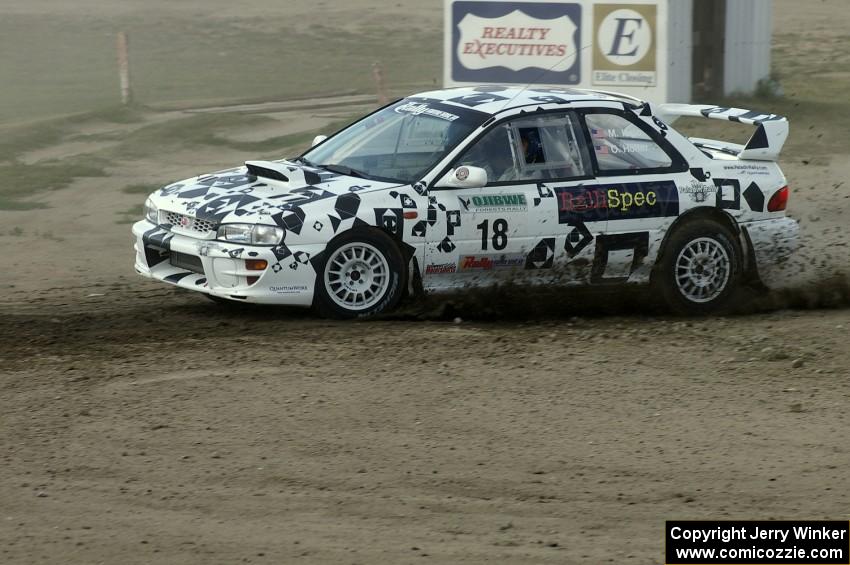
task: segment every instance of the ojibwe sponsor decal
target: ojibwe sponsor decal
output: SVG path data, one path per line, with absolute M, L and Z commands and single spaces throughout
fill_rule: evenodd
M 527 208 L 527 201 L 524 194 L 520 193 L 518 194 L 476 195 L 471 197 L 463 196 L 459 196 L 462 212 L 500 212 L 523 211 Z
M 570 223 L 578 219 L 585 222 L 612 220 L 675 216 L 679 215 L 679 200 L 676 185 L 673 181 L 655 181 L 639 183 L 626 183 L 572 187 L 554 187 L 558 203 L 559 223 Z

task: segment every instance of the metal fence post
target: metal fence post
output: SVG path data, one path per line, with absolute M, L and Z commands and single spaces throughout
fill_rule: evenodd
M 116 41 L 117 52 L 119 71 L 122 104 L 126 105 L 131 104 L 133 100 L 130 78 L 128 50 L 128 39 L 127 34 L 123 31 L 117 32 Z
M 372 71 L 377 93 L 377 100 L 379 105 L 382 106 L 386 105 L 389 101 L 385 86 L 385 83 L 382 66 L 380 62 L 374 62 L 372 66 Z

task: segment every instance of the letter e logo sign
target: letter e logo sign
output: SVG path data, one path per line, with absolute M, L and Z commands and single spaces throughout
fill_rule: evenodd
M 599 26 L 598 35 L 603 56 L 613 64 L 626 67 L 634 65 L 642 60 L 652 46 L 652 31 L 648 22 L 636 11 L 629 9 L 620 9 L 608 14 Z
M 594 43 L 593 60 L 594 84 L 627 84 L 631 86 L 650 86 L 655 84 L 657 41 L 656 25 L 657 19 L 657 6 L 653 4 L 595 4 L 594 9 Z

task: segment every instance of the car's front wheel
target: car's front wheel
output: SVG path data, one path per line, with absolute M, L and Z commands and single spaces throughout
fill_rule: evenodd
M 718 311 L 728 304 L 739 284 L 742 270 L 740 253 L 729 230 L 716 221 L 705 219 L 691 220 L 677 229 L 671 236 L 664 249 L 653 279 L 654 286 L 662 295 L 667 305 L 675 312 L 682 314 L 705 314 Z
M 324 263 L 317 274 L 316 289 L 316 307 L 323 316 L 338 318 L 352 318 L 369 316 L 390 310 L 400 301 L 404 286 L 404 259 L 397 246 L 389 236 L 376 230 L 359 230 L 339 236 L 328 247 Z

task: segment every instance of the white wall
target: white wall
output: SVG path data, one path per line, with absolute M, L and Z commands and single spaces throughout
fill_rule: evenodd
M 724 57 L 724 95 L 753 92 L 759 80 L 768 78 L 770 74 L 772 21 L 772 0 L 727 0 L 726 15 L 726 43 Z
M 666 102 L 688 103 L 692 100 L 692 56 L 693 34 L 692 30 L 693 22 L 693 0 L 674 0 L 669 3 L 668 10 L 668 45 L 668 84 Z

